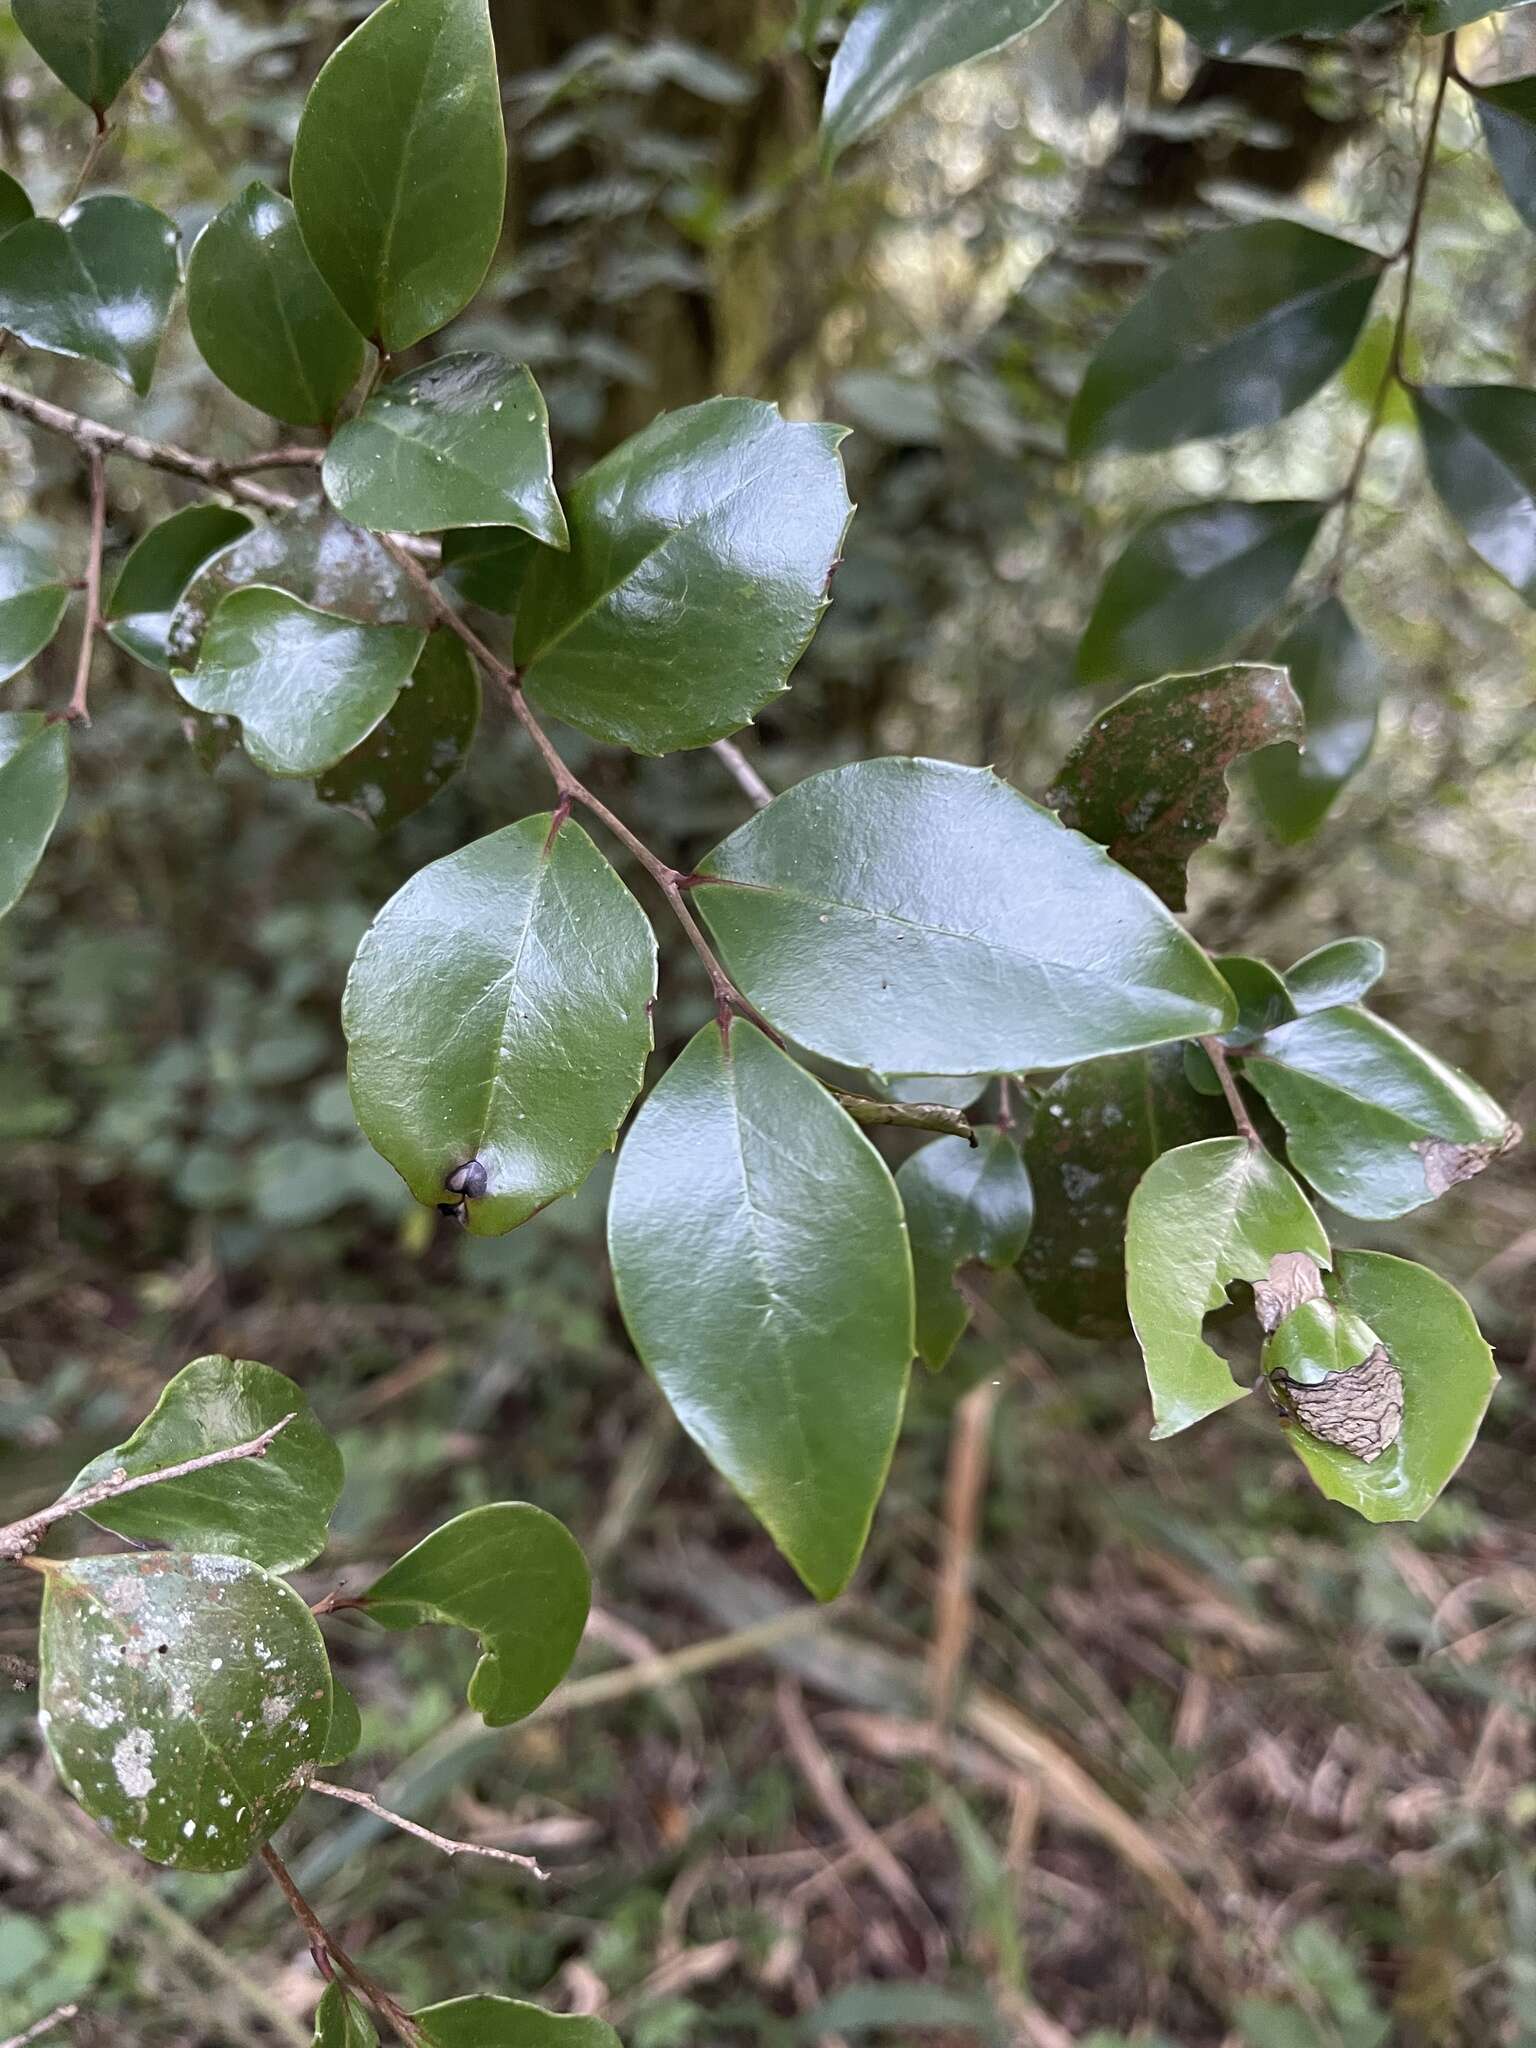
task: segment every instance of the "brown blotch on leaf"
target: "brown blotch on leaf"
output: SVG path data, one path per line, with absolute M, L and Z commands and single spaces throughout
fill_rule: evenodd
M 1416 1142 L 1412 1148 L 1423 1160 L 1426 1183 L 1432 1196 L 1439 1198 L 1457 1184 L 1476 1178 L 1491 1162 L 1517 1146 L 1523 1137 L 1522 1127 L 1511 1121 L 1499 1138 L 1476 1144 L 1459 1144 L 1440 1139 L 1427 1139 Z
M 1166 677 L 1131 691 L 1097 718 L 1076 743 L 1045 799 L 1065 823 L 1106 847 L 1112 858 L 1149 885 L 1172 910 L 1185 909 L 1188 862 L 1219 830 L 1229 807 L 1226 771 L 1240 758 L 1282 741 L 1301 746 L 1305 736 L 1305 715 L 1285 667 L 1241 662 L 1199 673 Z
M 1272 1334 L 1286 1316 L 1305 1303 L 1325 1297 L 1321 1270 L 1315 1259 L 1304 1253 L 1280 1253 L 1272 1258 L 1267 1278 L 1254 1285 L 1254 1307 L 1260 1326 L 1266 1334 Z
M 1321 1441 L 1331 1444 L 1370 1464 L 1399 1440 L 1404 1412 L 1403 1377 L 1383 1345 L 1377 1345 L 1357 1367 L 1328 1375 L 1318 1384 L 1303 1385 L 1283 1373 L 1270 1374 L 1267 1384 L 1282 1414 Z

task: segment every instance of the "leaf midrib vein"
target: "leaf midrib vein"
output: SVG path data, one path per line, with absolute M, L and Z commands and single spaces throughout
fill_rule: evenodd
M 706 874 L 704 886 L 742 888 L 800 903 L 814 909 L 837 910 L 876 921 L 885 921 L 931 936 L 937 936 L 1020 960 L 1026 964 L 1122 989 L 1140 991 L 1183 1000 L 1193 1000 L 1156 985 L 1122 981 L 1106 971 L 1030 953 L 1003 940 L 938 925 L 875 906 L 847 902 L 834 898 L 813 895 L 777 882 L 760 882 Z
M 529 655 L 525 665 L 530 671 L 652 561 L 663 555 L 673 542 L 692 533 L 716 516 L 737 496 L 767 479 L 771 472 L 765 468 L 739 480 L 691 519 L 668 527 L 619 576 L 603 584 L 569 620 Z M 614 534 L 610 531 L 607 540 L 608 559 L 612 558 Z M 627 496 L 631 479 L 626 475 L 621 493 Z

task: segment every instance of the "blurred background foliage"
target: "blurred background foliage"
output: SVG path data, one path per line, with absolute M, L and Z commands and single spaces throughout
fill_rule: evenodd
M 389 837 L 228 755 L 210 773 L 186 742 L 167 682 L 106 649 L 67 817 L 28 896 L 0 930 L 0 1479 L 19 1510 L 125 1430 L 186 1358 L 220 1349 L 296 1374 L 346 1441 L 350 1484 L 319 1594 L 478 1499 L 526 1496 L 567 1519 L 593 1556 L 600 1611 L 565 1706 L 494 1739 L 459 1720 L 468 1651 L 333 1623 L 334 1654 L 365 1710 L 358 1776 L 437 1825 L 544 1857 L 545 1891 L 306 1808 L 284 1845 L 324 1915 L 412 2005 L 476 1983 L 611 2017 L 634 2048 L 905 2042 L 1357 2048 L 1536 2043 L 1536 1545 L 1531 1538 L 1536 1181 L 1524 1154 L 1401 1223 L 1340 1234 L 1427 1260 L 1469 1293 L 1505 1371 L 1483 1443 L 1421 1528 L 1377 1532 L 1320 1503 L 1255 1404 L 1154 1448 L 1135 1354 L 1053 1331 L 1011 1273 L 976 1282 L 977 1324 L 946 1377 L 922 1379 L 860 1586 L 824 1626 L 663 1686 L 644 1662 L 799 1604 L 784 1566 L 677 1435 L 625 1344 L 607 1288 L 598 1184 L 507 1239 L 476 1243 L 414 1208 L 351 1123 L 336 1001 L 366 920 L 424 862 L 547 801 L 515 734 L 491 720 L 465 776 Z M 750 751 L 775 788 L 829 762 L 899 749 L 994 763 L 1036 795 L 1099 702 L 1074 682 L 1073 650 L 1105 564 L 1148 511 L 1212 495 L 1327 496 L 1347 472 L 1387 348 L 1388 298 L 1341 379 L 1277 430 L 1078 469 L 1063 458 L 1064 414 L 1088 353 L 1165 258 L 1203 225 L 1281 213 L 1390 249 L 1404 226 L 1425 108 L 1425 48 L 1391 12 L 1343 42 L 1209 61 L 1158 20 L 1071 0 L 1012 52 L 943 79 L 826 181 L 815 167 L 815 122 L 837 0 L 493 0 L 516 164 L 505 245 L 480 300 L 437 346 L 491 346 L 531 362 L 549 397 L 564 477 L 664 407 L 736 390 L 845 422 L 857 517 L 826 627 Z M 1314 842 L 1278 849 L 1246 806 L 1195 867 L 1192 924 L 1208 945 L 1290 961 L 1331 936 L 1375 932 L 1392 958 L 1378 1006 L 1530 1119 L 1536 892 L 1532 613 L 1474 562 L 1431 501 L 1407 418 L 1389 415 L 1369 472 L 1344 593 L 1390 670 L 1377 750 Z M 303 2041 L 319 1980 L 259 1879 L 178 1879 L 130 1868 L 50 1789 L 22 1689 L 0 1697 L 0 2035 L 78 1995 L 84 2044 Z M 97 178 L 165 207 L 188 237 L 251 176 L 280 181 L 306 85 L 365 4 L 191 0 L 130 94 Z M 1532 380 L 1536 314 L 1531 247 L 1454 95 L 1426 222 L 1415 340 L 1436 379 Z M 684 868 L 741 817 L 741 797 L 709 754 L 622 760 L 571 738 L 576 767 Z M 0 146 L 42 209 L 69 190 L 89 125 L 20 40 L 0 18 Z M 85 478 L 73 449 L 0 425 L 0 517 L 75 567 L 84 561 Z M 140 430 L 233 456 L 266 430 L 203 372 L 179 315 Z M 972 1707 L 953 1737 L 925 1740 L 924 1686 L 955 1680 L 953 1581 L 973 1568 Z M 1461 63 L 1480 77 L 1536 70 L 1536 22 L 1517 11 L 1463 33 Z M 185 498 L 173 480 L 115 465 L 109 545 L 118 551 Z M 114 421 L 132 404 L 105 373 L 36 357 L 35 389 Z M 657 1031 L 670 1052 L 706 1014 L 689 956 L 669 954 Z M 70 633 L 12 691 L 15 706 L 64 701 Z M 25 1657 L 34 1625 L 30 1585 L 3 1586 L 0 1651 Z

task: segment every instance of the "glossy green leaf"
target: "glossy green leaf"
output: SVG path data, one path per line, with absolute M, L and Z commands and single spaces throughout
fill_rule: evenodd
M 718 398 L 659 418 L 588 470 L 568 499 L 570 553 L 538 552 L 530 565 L 517 611 L 516 655 L 533 695 L 553 713 L 595 736 L 652 754 L 705 744 L 741 727 L 782 690 L 826 609 L 828 585 L 851 514 L 838 448 L 843 429 L 785 421 L 774 406 L 743 398 Z
M 1213 1064 L 1202 1045 L 1187 1041 L 1182 1048 L 1182 1061 L 1185 1078 L 1196 1093 L 1214 1098 L 1223 1096 L 1224 1091 Z M 1225 1042 L 1230 1042 L 1232 1034 L 1223 1034 Z
M 713 1023 L 700 1032 L 658 1084 L 629 1131 L 616 1171 L 609 1212 L 609 1248 L 620 1305 L 633 1342 L 689 1435 L 758 1516 L 814 1595 L 827 1600 L 845 1587 L 862 1552 L 899 1432 L 913 1345 L 913 1280 L 900 1199 L 882 1159 L 822 1086 L 753 1027 L 737 1020 L 726 1039 Z
M 1417 0 L 1417 4 L 1408 11 L 1417 14 L 1420 31 L 1427 36 L 1444 34 L 1496 14 L 1515 12 L 1531 4 L 1533 0 L 1504 0 L 1502 5 L 1491 5 L 1488 0 Z
M 378 2048 L 379 2038 L 365 2008 L 347 1992 L 340 1982 L 334 1981 L 326 1986 L 317 2008 L 313 2048 Z
M 209 368 L 238 398 L 279 419 L 297 425 L 330 426 L 361 373 L 367 347 L 310 259 L 291 203 L 257 180 L 209 222 L 194 246 L 187 270 L 187 310 L 194 339 Z
M 1075 1336 L 1105 1340 L 1131 1334 L 1125 1295 L 1124 1251 L 1126 1211 L 1143 1173 L 1163 1151 L 1230 1131 L 1231 1119 L 1220 1100 L 1206 1100 L 1186 1082 L 1179 1046 L 1080 1064 L 1055 1079 L 1039 1099 L 1024 1144 L 1024 1160 L 1034 1193 L 1035 1220 L 1018 1269 L 1035 1305 L 1054 1323 Z
M 1163 672 L 1191 670 L 1219 659 L 1237 640 L 1253 632 L 1278 608 L 1300 567 L 1328 507 L 1305 501 L 1226 502 L 1196 505 L 1160 515 L 1139 529 L 1108 573 L 1077 653 L 1081 679 L 1090 684 L 1135 683 Z
M 1357 1002 L 1383 977 L 1387 963 L 1385 949 L 1373 938 L 1353 937 L 1331 942 L 1305 956 L 1284 973 L 1284 982 L 1297 1015 L 1304 1015 Z
M 0 170 L 0 237 L 35 214 L 32 202 L 24 187 L 8 172 Z
M 1316 1385 L 1341 1372 L 1351 1371 L 1366 1360 L 1381 1340 L 1376 1332 L 1351 1310 L 1323 1297 L 1306 1299 L 1289 1309 L 1264 1344 L 1260 1360 L 1266 1374 L 1281 1373 L 1301 1385 Z
M 915 1277 L 917 1350 L 926 1365 L 935 1370 L 943 1368 L 970 1320 L 970 1309 L 954 1285 L 958 1268 L 974 1260 L 996 1269 L 1017 1261 L 1028 1237 L 1033 1215 L 1031 1187 L 1016 1144 L 1003 1131 L 993 1128 L 978 1132 L 975 1147 L 961 1137 L 941 1137 L 923 1146 L 902 1165 L 896 1177 L 907 1221 Z
M 58 1774 L 80 1805 L 121 1843 L 156 1863 L 188 1871 L 214 1872 L 239 1870 L 298 1803 L 324 1748 L 331 1708 L 331 1675 L 318 1627 L 306 1604 L 285 1584 L 238 1556 L 170 1553 L 86 1557 L 53 1566 L 46 1574 L 40 1641 L 39 1715 Z
M 491 353 L 461 353 L 438 358 L 383 388 L 338 432 L 327 451 L 323 471 L 326 493 L 345 519 L 376 530 L 427 533 L 452 528 L 514 527 L 559 550 L 570 544 L 565 518 L 554 487 L 548 416 L 543 397 L 528 368 Z
M 749 820 L 701 863 L 697 900 L 738 983 L 775 1026 L 813 1053 L 880 1073 L 1021 1072 L 1226 1028 L 1234 1020 L 1230 996 L 1204 955 L 1142 884 L 987 770 L 898 756 L 813 775 Z
M 1300 754 L 1290 747 L 1269 748 L 1252 761 L 1250 772 L 1252 790 L 1270 829 L 1281 842 L 1292 845 L 1315 832 L 1343 788 L 1367 760 L 1374 742 L 1382 687 L 1381 665 L 1339 599 L 1330 596 L 1298 622 L 1276 651 L 1276 660 L 1287 668 L 1305 715 L 1306 743 Z
M 512 528 L 475 528 L 447 532 L 442 536 L 443 586 L 464 601 L 504 616 L 515 616 L 523 583 L 539 546 L 530 535 Z
M 843 11 L 843 0 L 798 0 L 795 25 L 793 32 L 794 45 L 814 60 L 822 44 L 831 34 Z
M 175 513 L 141 537 L 125 559 L 103 608 L 107 632 L 114 642 L 140 662 L 168 674 L 171 668 L 170 637 L 173 618 L 187 586 L 206 562 L 250 532 L 253 521 L 243 513 L 213 504 L 194 504 Z
M 935 1103 L 960 1110 L 967 1109 L 981 1097 L 992 1079 L 990 1075 L 926 1075 L 871 1076 L 871 1086 L 893 1102 L 906 1104 Z
M 15 23 L 45 63 L 78 100 L 102 115 L 178 13 L 183 0 L 12 0 Z
M 541 814 L 500 830 L 424 868 L 383 908 L 357 952 L 343 1004 L 353 1104 L 365 1134 L 423 1203 L 451 1200 L 449 1178 L 476 1161 L 484 1181 L 464 1207 L 469 1229 L 479 1235 L 502 1234 L 579 1185 L 615 1136 L 640 1087 L 652 1039 L 649 1007 L 656 991 L 656 941 L 640 907 L 582 829 L 568 819 L 552 837 L 553 816 Z
M 620 2037 L 603 2020 L 582 2016 L 553 2014 L 533 2005 L 497 1996 L 481 1994 L 462 1997 L 421 2010 L 415 2016 L 436 2048 L 621 2048 Z
M 68 585 L 55 569 L 41 560 L 32 550 L 12 541 L 0 541 L 0 683 L 7 681 L 24 669 L 53 639 L 63 619 L 69 597 Z
M 1232 227 L 1202 237 L 1164 271 L 1107 340 L 1089 365 L 1068 424 L 1068 447 L 1073 455 L 1163 449 L 1184 441 L 1272 424 L 1305 403 L 1343 366 L 1357 343 L 1382 267 L 1374 253 L 1289 221 L 1267 220 Z
M 364 625 L 313 609 L 279 589 L 251 584 L 223 598 L 204 638 L 196 671 L 173 671 L 176 690 L 195 710 L 240 719 L 244 748 L 256 764 L 274 775 L 308 777 L 333 767 L 372 732 L 392 707 L 420 657 L 426 636 L 410 627 Z
M 1347 1215 L 1376 1220 L 1396 1218 L 1433 1200 L 1461 1181 L 1473 1178 L 1520 1136 L 1504 1110 L 1466 1075 L 1442 1062 L 1390 1024 L 1356 1006 L 1323 1010 L 1270 1033 L 1245 1055 L 1243 1075 L 1259 1090 L 1286 1131 L 1291 1162 L 1321 1195 Z
M 0 326 L 29 346 L 56 354 L 99 362 L 143 396 L 149 389 L 179 278 L 176 229 L 163 213 L 135 199 L 114 194 L 83 199 L 58 220 L 34 219 L 23 222 L 0 239 Z
M 365 1594 L 368 1614 L 388 1628 L 401 1629 L 433 1622 L 462 1626 L 479 1635 L 482 1655 L 468 1686 L 469 1705 L 492 1727 L 505 1726 L 531 1713 L 566 1675 L 585 1629 L 590 1601 L 590 1579 L 582 1551 L 562 1524 L 543 1510 L 524 1503 L 501 1502 L 472 1509 L 433 1531 L 379 1578 Z
M 1239 56 L 1255 45 L 1299 35 L 1336 36 L 1383 12 L 1391 0 L 1174 0 L 1166 10 L 1201 46 L 1215 56 Z
M 334 1767 L 346 1761 L 356 1750 L 361 1740 L 362 1728 L 360 1713 L 353 1695 L 333 1675 L 332 1710 L 324 1750 L 320 1761 L 322 1768 Z
M 1475 87 L 1472 92 L 1489 153 L 1511 203 L 1526 225 L 1536 230 L 1536 77 L 1522 77 Z
M 1174 910 L 1186 907 L 1188 861 L 1218 832 L 1228 810 L 1226 772 L 1235 760 L 1282 741 L 1300 747 L 1304 736 L 1303 712 L 1284 667 L 1242 664 L 1200 674 L 1167 677 L 1136 689 L 1101 714 L 1073 748 L 1046 800 L 1066 824 L 1106 847 L 1116 861 L 1144 881 Z
M 468 304 L 486 275 L 500 235 L 506 193 L 506 148 L 498 74 L 487 0 L 386 0 L 333 53 L 308 94 L 292 154 L 291 186 L 303 237 L 317 266 L 354 325 L 395 354 L 442 327 Z
M 259 1363 L 214 1355 L 194 1360 L 167 1382 L 153 1411 L 124 1442 L 96 1456 L 77 1476 L 69 1491 L 75 1494 L 121 1470 L 136 1477 L 251 1440 L 290 1414 L 294 1417 L 261 1457 L 237 1460 L 136 1492 L 90 1509 L 90 1519 L 130 1539 L 200 1552 L 237 1554 L 274 1571 L 291 1571 L 309 1562 L 322 1550 L 343 1480 L 342 1458 L 332 1439 L 312 1415 L 305 1392 L 291 1380 Z
M 1169 1437 L 1243 1397 L 1248 1390 L 1234 1382 L 1225 1360 L 1202 1340 L 1203 1317 L 1227 1303 L 1227 1288 L 1234 1280 L 1262 1281 L 1277 1255 L 1305 1251 L 1324 1266 L 1331 1262 L 1329 1242 L 1299 1186 L 1263 1148 L 1234 1137 L 1213 1139 L 1162 1154 L 1147 1171 L 1130 1202 L 1126 1234 L 1127 1300 L 1144 1359 L 1155 1419 L 1153 1439 Z
M 43 712 L 0 713 L 0 916 L 4 916 L 18 901 L 34 873 L 63 808 L 68 791 L 69 739 L 66 723 L 50 723 Z
M 863 0 L 839 47 L 829 75 L 821 123 L 822 159 L 829 167 L 843 150 L 881 124 L 895 109 L 930 80 L 963 63 L 998 50 L 1033 28 L 1050 13 L 1057 0 Z
M 1378 1333 L 1402 1379 L 1403 1419 L 1398 1441 L 1371 1463 L 1323 1442 L 1296 1425 L 1286 1428 L 1289 1441 L 1322 1493 L 1376 1523 L 1419 1519 L 1432 1505 L 1471 1449 L 1498 1377 L 1490 1351 L 1466 1302 L 1448 1283 L 1423 1267 L 1379 1252 L 1341 1251 L 1330 1293 Z
M 1536 605 L 1536 392 L 1512 386 L 1425 386 L 1415 387 L 1412 395 L 1430 478 L 1440 499 L 1476 554 L 1528 602 Z
M 1223 1036 L 1226 1045 L 1240 1047 L 1250 1044 L 1271 1029 L 1294 1020 L 1298 1014 L 1284 979 L 1267 962 L 1246 956 L 1219 956 L 1214 964 L 1238 1001 L 1238 1018 L 1236 1026 Z
M 388 831 L 429 802 L 463 767 L 474 738 L 482 706 L 479 670 L 462 641 L 445 627 L 430 634 L 414 672 L 388 714 L 363 743 L 315 782 L 321 800 L 351 810 L 381 831 Z
M 437 623 L 433 606 L 373 536 L 345 523 L 323 499 L 317 498 L 264 523 L 208 561 L 186 589 L 173 617 L 168 650 L 175 666 L 195 665 L 210 619 L 228 592 L 256 583 L 284 591 L 323 612 L 369 624 L 404 625 L 425 629 Z

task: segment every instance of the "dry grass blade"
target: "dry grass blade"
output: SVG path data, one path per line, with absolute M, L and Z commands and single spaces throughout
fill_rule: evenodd
M 1043 1797 L 1061 1813 L 1094 1831 L 1163 1898 L 1204 1947 L 1220 1950 L 1218 1924 L 1183 1879 L 1167 1852 L 1143 1826 L 1098 1787 L 1091 1777 L 1048 1735 L 999 1694 L 979 1689 L 967 1699 L 960 1715 L 961 1725 L 1007 1760 L 1039 1776 Z
M 1218 1925 L 1188 1885 L 1167 1849 L 1132 1815 L 1107 1795 L 1059 1743 L 998 1693 L 978 1688 L 961 1704 L 956 1726 L 1016 1769 L 1036 1776 L 1044 1805 L 1060 1820 L 1096 1835 L 1164 1900 L 1212 1958 L 1221 1952 Z M 931 1721 L 922 1720 L 926 1673 L 915 1661 L 828 1627 L 800 1640 L 786 1634 L 761 1642 L 767 1655 L 831 1698 L 911 1720 L 915 1753 L 941 1758 L 942 1746 Z M 672 1582 L 699 1605 L 721 1619 L 786 1614 L 778 1595 L 757 1581 L 727 1571 L 717 1563 Z
M 945 1534 L 935 1606 L 935 1626 L 931 1664 L 933 1716 L 940 1727 L 948 1724 L 953 1712 L 974 1627 L 973 1587 L 978 1534 L 987 1479 L 991 1430 L 998 1394 L 996 1382 L 983 1380 L 959 1401 L 954 1414 L 945 1488 L 944 1515 Z
M 0 2044 L 0 2048 L 25 2048 L 43 2036 L 77 2017 L 80 2009 L 75 2003 L 67 2003 L 59 2006 L 19 2033 L 12 2036 Z
M 813 1796 L 843 1837 L 858 1866 L 865 1867 L 917 1933 L 930 1959 L 943 1956 L 944 1934 L 908 1872 L 853 1802 L 833 1761 L 816 1736 L 806 1713 L 798 1682 L 788 1677 L 781 1679 L 777 1692 L 778 1717 L 788 1746 Z

